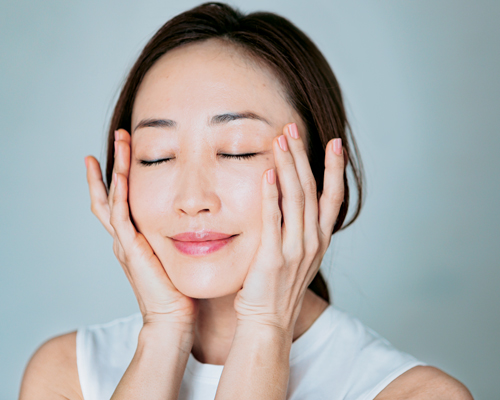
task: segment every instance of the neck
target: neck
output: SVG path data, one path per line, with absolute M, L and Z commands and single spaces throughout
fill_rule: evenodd
M 192 352 L 193 355 L 199 362 L 218 365 L 223 365 L 228 357 L 232 342 L 236 329 L 237 320 L 234 308 L 234 300 L 237 294 L 232 294 L 224 297 L 209 299 L 200 299 L 198 305 L 199 307 L 195 330 L 195 337 Z M 308 289 L 305 295 L 300 313 L 295 325 L 293 340 L 295 340 L 303 334 L 315 321 L 329 304 Z

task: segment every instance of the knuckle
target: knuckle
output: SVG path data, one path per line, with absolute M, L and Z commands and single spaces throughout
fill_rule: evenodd
M 289 258 L 292 263 L 295 264 L 300 264 L 302 261 L 304 257 L 304 251 L 302 247 L 303 246 L 296 246 L 292 252 L 291 253 Z
M 292 197 L 294 204 L 302 208 L 305 204 L 305 196 L 303 191 L 300 189 L 295 191 Z
M 320 248 L 320 241 L 316 233 L 306 242 L 307 252 L 309 254 L 316 254 Z
M 120 198 L 117 190 L 115 190 L 112 197 L 112 201 L 114 204 L 118 203 Z
M 119 224 L 120 221 L 116 213 L 112 212 L 111 211 L 110 219 L 110 223 L 112 227 L 116 229 Z
M 277 208 L 271 213 L 269 217 L 272 223 L 275 224 L 281 224 L 282 214 L 279 208 Z
M 115 237 L 113 245 L 113 251 L 117 259 L 121 262 L 125 264 L 129 263 L 128 262 L 128 257 L 124 250 L 122 245 L 117 237 Z
M 279 194 L 277 190 L 272 190 L 274 191 L 269 191 L 267 195 L 267 199 L 271 201 L 274 205 L 275 203 L 275 201 L 279 200 Z
M 120 247 L 117 239 L 115 238 L 113 242 L 113 251 L 115 255 L 119 260 L 121 257 Z
M 270 259 L 271 259 L 269 265 L 273 266 L 273 268 L 277 268 L 278 269 L 282 268 L 286 266 L 286 263 L 285 259 L 281 253 L 276 253 L 272 255 L 271 254 Z
M 292 156 L 291 155 L 288 157 L 284 157 L 284 159 L 282 161 L 282 165 L 286 168 L 290 168 L 294 166 L 294 160 Z
M 339 190 L 334 192 L 332 195 L 332 203 L 335 205 L 341 205 L 344 200 L 344 192 L 343 188 Z
M 305 144 L 302 140 L 297 140 L 299 141 L 295 141 L 296 151 L 298 153 L 301 155 L 306 155 L 307 157 L 307 150 Z
M 309 176 L 305 181 L 303 187 L 304 185 L 304 189 L 307 194 L 316 196 L 317 190 L 317 186 L 315 178 L 313 176 Z

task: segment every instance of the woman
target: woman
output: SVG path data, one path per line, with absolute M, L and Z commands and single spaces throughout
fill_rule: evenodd
M 119 98 L 110 124 L 105 187 L 97 160 L 89 155 L 85 161 L 93 211 L 114 239 L 114 251 L 133 288 L 141 313 L 106 324 L 91 326 L 47 341 L 34 355 L 25 372 L 20 398 L 109 399 L 396 399 L 409 398 L 471 399 L 470 393 L 459 381 L 399 350 L 356 319 L 329 304 L 328 289 L 318 270 L 333 233 L 353 222 L 360 212 L 362 192 L 362 167 L 354 139 L 350 136 L 339 87 L 327 62 L 311 41 L 287 20 L 268 12 L 244 15 L 221 3 L 207 3 L 180 15 L 165 24 L 148 43 L 130 73 Z M 351 165 L 358 194 L 357 207 L 350 222 L 344 224 L 349 205 L 349 188 L 344 167 Z

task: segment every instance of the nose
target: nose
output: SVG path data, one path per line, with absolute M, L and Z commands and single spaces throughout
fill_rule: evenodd
M 206 164 L 202 163 L 196 163 L 199 165 L 183 165 L 182 172 L 178 177 L 179 181 L 177 185 L 177 192 L 174 197 L 174 205 L 176 212 L 179 216 L 189 216 L 194 217 L 202 213 L 213 214 L 218 212 L 221 206 L 221 201 L 215 190 L 216 182 L 215 174 L 210 171 Z

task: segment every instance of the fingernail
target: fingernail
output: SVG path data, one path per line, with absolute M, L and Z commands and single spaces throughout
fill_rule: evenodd
M 114 134 L 115 141 L 118 140 L 119 133 L 117 129 L 116 131 L 115 129 Z
M 290 136 L 296 139 L 299 139 L 299 135 L 297 125 L 294 123 L 293 123 L 289 125 L 288 128 Z
M 274 169 L 271 169 L 266 172 L 267 178 L 268 183 L 270 184 L 274 184 L 275 182 L 275 176 Z
M 342 139 L 340 138 L 336 138 L 338 139 L 334 139 L 333 144 L 333 148 L 334 152 L 338 155 L 341 155 L 342 153 Z
M 279 144 L 280 148 L 284 151 L 287 151 L 288 148 L 286 139 L 284 135 L 281 135 L 278 139 Z

